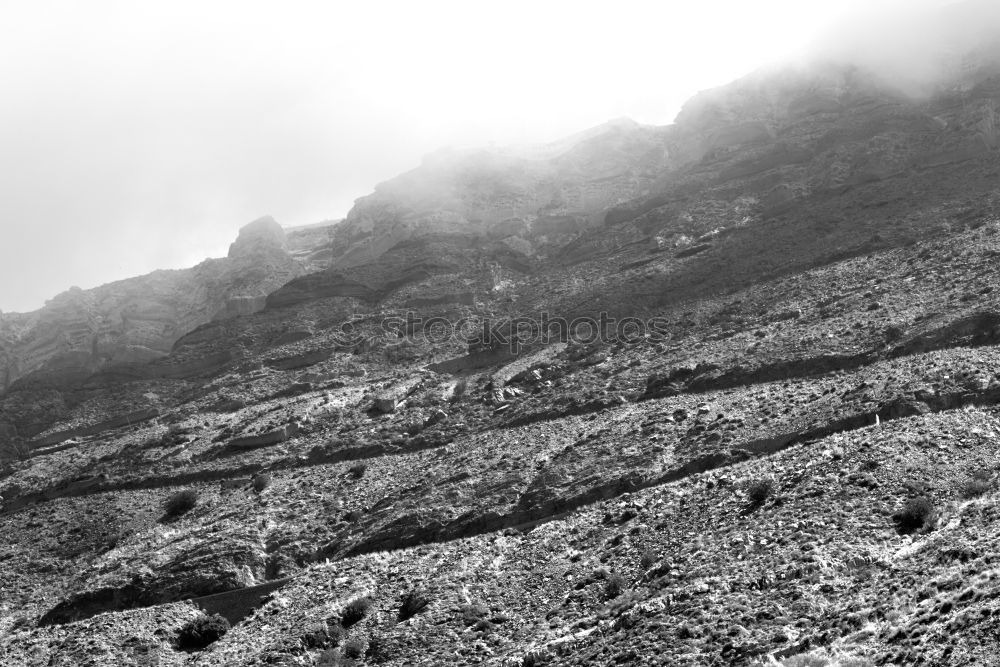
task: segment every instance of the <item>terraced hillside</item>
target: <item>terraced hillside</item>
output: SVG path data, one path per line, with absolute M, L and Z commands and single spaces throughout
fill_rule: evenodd
M 941 665 L 1000 664 L 1000 583 L 996 537 L 1000 515 L 1000 224 L 995 193 L 1000 154 L 983 116 L 998 100 L 1000 76 L 984 69 L 929 99 L 913 101 L 856 72 L 823 70 L 804 83 L 798 76 L 754 77 L 693 100 L 675 126 L 651 129 L 620 121 L 532 155 L 444 155 L 377 191 L 334 229 L 297 235 L 281 276 L 256 275 L 270 289 L 245 312 L 193 319 L 152 359 L 96 357 L 62 374 L 45 365 L 13 376 L 0 399 L 0 437 L 5 463 L 0 480 L 0 663 L 124 665 Z M 195 642 L 189 624 L 217 612 L 231 628 Z M 517 211 L 514 221 L 483 215 L 502 199 Z M 594 195 L 546 208 L 547 201 L 572 190 Z M 560 317 L 591 327 L 560 329 Z

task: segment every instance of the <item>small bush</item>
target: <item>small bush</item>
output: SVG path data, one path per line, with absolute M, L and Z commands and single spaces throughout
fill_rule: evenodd
M 186 489 L 175 493 L 168 497 L 163 506 L 165 517 L 172 518 L 178 517 L 186 513 L 195 507 L 198 501 L 198 496 L 197 492 L 191 489 Z
M 218 613 L 210 616 L 204 615 L 190 621 L 181 628 L 178 634 L 178 646 L 184 650 L 201 650 L 222 637 L 231 627 L 229 621 Z
M 252 479 L 252 486 L 255 492 L 259 494 L 260 493 L 271 485 L 272 481 L 272 477 L 270 473 L 264 473 L 256 474 Z
M 521 663 L 521 667 L 540 667 L 552 664 L 552 656 L 544 650 L 537 649 L 531 651 L 524 655 Z
M 386 640 L 381 634 L 374 634 L 368 637 L 368 645 L 366 651 L 366 657 L 369 662 L 377 663 L 388 659 L 389 653 Z
M 460 616 L 462 625 L 466 627 L 475 625 L 489 615 L 490 609 L 483 604 L 475 603 L 462 606 L 460 610 Z
M 367 465 L 364 463 L 356 463 L 350 467 L 348 471 L 352 478 L 357 479 L 361 479 L 364 475 L 367 469 Z
M 349 602 L 344 609 L 341 615 L 341 623 L 345 628 L 349 628 L 364 619 L 372 608 L 372 601 L 367 597 L 360 597 Z
M 756 505 L 762 504 L 772 493 L 774 484 L 770 478 L 762 478 L 752 481 L 747 487 L 747 495 L 750 502 Z
M 652 550 L 645 550 L 640 557 L 640 567 L 644 570 L 649 570 L 658 560 L 657 554 Z
M 893 342 L 900 340 L 904 336 L 905 332 L 903 328 L 897 325 L 891 325 L 885 329 L 884 334 L 886 341 Z
M 612 575 L 606 580 L 604 592 L 605 599 L 610 600 L 615 598 L 622 594 L 625 589 L 625 579 L 619 575 Z
M 365 652 L 365 644 L 363 640 L 355 638 L 347 640 L 343 645 L 342 650 L 345 657 L 352 659 L 357 659 L 362 657 Z
M 900 533 L 911 533 L 922 530 L 928 530 L 931 526 L 936 517 L 934 505 L 931 499 L 925 496 L 921 496 L 908 499 L 902 508 L 892 516 Z
M 339 645 L 343 640 L 346 634 L 344 629 L 339 622 L 335 620 L 320 621 L 310 625 L 301 637 L 302 642 L 305 647 L 310 649 L 323 648 Z
M 398 613 L 398 621 L 404 621 L 424 611 L 430 603 L 430 600 L 425 593 L 417 589 L 406 592 L 401 601 Z
M 344 655 L 341 649 L 333 648 L 329 648 L 322 651 L 318 656 L 316 662 L 317 667 L 354 667 L 358 663 L 354 660 Z
M 975 471 L 959 485 L 959 490 L 963 498 L 968 499 L 974 498 L 986 494 L 992 487 L 992 479 L 988 472 L 984 471 Z

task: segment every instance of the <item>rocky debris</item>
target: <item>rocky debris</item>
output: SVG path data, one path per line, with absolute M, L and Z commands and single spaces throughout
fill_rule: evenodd
M 312 366 L 323 362 L 329 359 L 333 355 L 334 349 L 318 349 L 309 351 L 301 354 L 278 358 L 269 359 L 264 362 L 268 367 L 278 370 L 292 370 Z
M 121 415 L 86 426 L 82 426 L 41 436 L 34 441 L 34 446 L 42 448 L 58 444 L 71 438 L 95 435 L 113 429 L 140 424 L 160 416 L 160 411 L 156 408 L 146 408 Z
M 241 436 L 230 440 L 227 444 L 227 448 L 233 450 L 246 450 L 272 446 L 286 441 L 297 433 L 299 427 L 295 424 L 287 424 L 283 426 L 258 434 Z
M 374 398 L 373 407 L 377 412 L 384 413 L 392 413 L 398 408 L 399 404 L 416 391 L 423 385 L 424 379 L 422 375 L 408 378 L 399 382 L 390 384 L 388 387 L 378 392 Z
M 252 481 L 251 477 L 240 477 L 238 478 L 220 480 L 220 491 L 225 491 L 250 488 L 249 487 Z
M 232 533 L 219 538 L 209 538 L 194 544 L 189 543 L 172 547 L 168 558 L 157 563 L 154 572 L 150 572 L 148 567 L 136 572 L 129 582 L 119 585 L 113 585 L 125 574 L 120 572 L 105 577 L 109 582 L 78 593 L 62 601 L 41 617 L 39 625 L 65 624 L 105 612 L 147 606 L 200 597 L 220 592 L 240 590 L 256 585 L 263 574 L 264 558 L 256 545 Z

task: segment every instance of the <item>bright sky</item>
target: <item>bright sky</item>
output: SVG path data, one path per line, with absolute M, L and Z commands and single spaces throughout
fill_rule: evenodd
M 655 125 L 670 123 L 683 101 L 699 90 L 720 85 L 772 61 L 792 57 L 820 33 L 863 7 L 911 7 L 915 0 L 715 0 L 616 2 L 504 1 L 305 2 L 92 0 L 72 2 L 0 0 L 0 310 L 27 312 L 73 284 L 85 288 L 163 268 L 188 267 L 209 256 L 223 256 L 241 225 L 268 213 L 287 227 L 340 217 L 376 184 L 418 164 L 423 155 L 447 145 L 482 145 L 550 141 L 622 115 Z

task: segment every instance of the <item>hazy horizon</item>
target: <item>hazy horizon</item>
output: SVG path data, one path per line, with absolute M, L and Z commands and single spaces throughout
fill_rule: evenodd
M 190 267 L 209 257 L 222 257 L 242 225 L 267 214 L 288 228 L 344 217 L 354 200 L 371 192 L 376 184 L 419 165 L 422 156 L 445 147 L 546 143 L 624 115 L 644 124 L 668 125 L 684 101 L 698 91 L 724 84 L 769 63 L 788 61 L 851 14 L 874 4 L 889 12 L 915 3 L 765 1 L 754 4 L 717 0 L 698 4 L 626 2 L 609 5 L 507 3 L 498 11 L 459 2 L 375 3 L 344 9 L 319 3 L 220 3 L 38 2 L 0 10 L 0 81 L 10 97 L 0 109 L 0 176 L 0 311 L 28 312 L 74 285 L 85 289 L 156 270 Z

